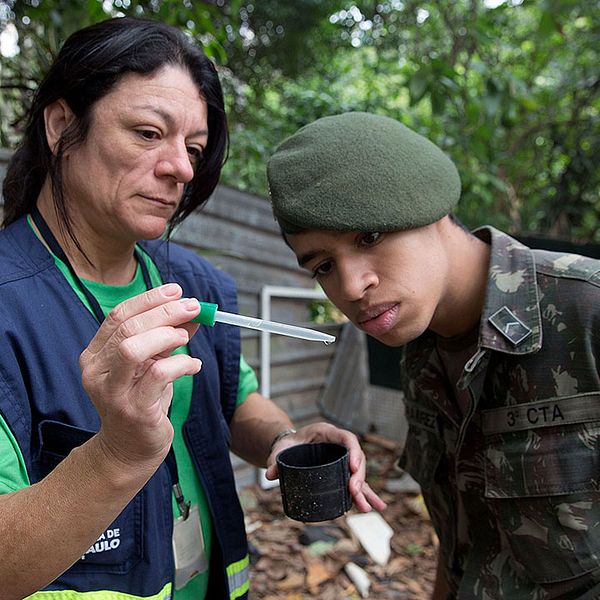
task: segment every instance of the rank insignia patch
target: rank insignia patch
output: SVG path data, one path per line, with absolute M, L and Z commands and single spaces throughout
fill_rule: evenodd
M 532 330 L 523 323 L 507 306 L 504 306 L 489 317 L 488 321 L 505 337 L 515 346 L 519 345 L 523 341 L 532 334 Z

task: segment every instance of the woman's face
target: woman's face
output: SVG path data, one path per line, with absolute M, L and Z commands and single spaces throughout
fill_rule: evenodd
M 92 111 L 91 125 L 85 142 L 68 150 L 63 165 L 65 196 L 72 214 L 76 233 L 90 234 L 127 242 L 160 237 L 179 204 L 185 184 L 193 178 L 195 164 L 200 160 L 208 139 L 207 106 L 196 85 L 185 70 L 177 66 L 167 65 L 153 75 L 125 74 L 111 91 L 97 102 Z

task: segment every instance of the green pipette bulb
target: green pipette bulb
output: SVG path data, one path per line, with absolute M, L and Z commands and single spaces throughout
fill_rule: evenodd
M 314 330 L 251 317 L 220 311 L 217 304 L 205 302 L 200 302 L 201 313 L 191 321 L 205 325 L 212 326 L 217 322 L 288 336 L 313 341 L 319 341 L 329 344 L 335 342 L 335 337 L 331 335 L 322 333 Z

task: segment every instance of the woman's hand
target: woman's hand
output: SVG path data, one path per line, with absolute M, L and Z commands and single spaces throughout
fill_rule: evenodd
M 380 511 L 386 508 L 386 504 L 370 487 L 365 480 L 366 476 L 366 458 L 361 448 L 357 437 L 349 431 L 341 429 L 326 423 L 315 423 L 299 429 L 295 434 L 286 435 L 275 444 L 267 461 L 268 468 L 265 475 L 267 479 L 275 480 L 278 476 L 276 456 L 284 449 L 298 444 L 324 442 L 336 443 L 346 446 L 349 451 L 349 464 L 351 475 L 349 483 L 349 489 L 355 506 L 362 512 L 368 512 L 374 509 Z
M 188 322 L 199 313 L 199 302 L 194 299 L 181 299 L 182 291 L 178 284 L 166 284 L 123 302 L 111 311 L 80 358 L 83 384 L 100 416 L 101 424 L 99 435 L 106 452 L 126 467 L 141 468 L 145 464 L 155 469 L 165 457 L 172 441 L 173 431 L 167 415 L 172 397 L 172 382 L 182 376 L 195 374 L 201 369 L 201 360 L 182 354 L 172 355 L 173 350 L 187 343 L 199 326 Z

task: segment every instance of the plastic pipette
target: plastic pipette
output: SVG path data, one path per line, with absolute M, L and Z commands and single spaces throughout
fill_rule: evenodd
M 205 302 L 200 302 L 201 313 L 191 321 L 205 325 L 212 326 L 217 322 L 288 336 L 313 341 L 319 341 L 329 344 L 335 342 L 335 337 L 331 335 L 322 333 L 314 330 L 266 320 L 220 311 L 217 304 Z

